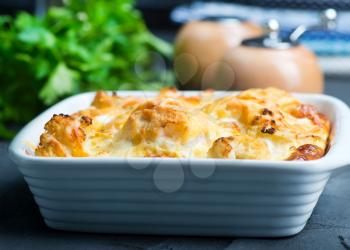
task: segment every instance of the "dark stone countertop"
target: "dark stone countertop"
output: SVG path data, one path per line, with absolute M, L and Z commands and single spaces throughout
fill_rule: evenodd
M 26 184 L 13 163 L 9 160 L 7 152 L 8 142 L 0 142 L 0 249 L 109 249 L 181 249 L 185 250 L 190 249 L 277 249 L 323 249 L 327 250 L 340 249 L 350 249 L 350 168 L 344 168 L 334 174 L 327 185 L 315 209 L 304 230 L 296 236 L 278 239 L 229 238 L 174 237 L 170 236 L 149 236 L 75 233 L 52 230 L 46 227 L 40 215 L 37 207 Z M 350 105 L 350 81 L 348 84 L 346 79 L 331 79 L 327 79 L 326 93 L 339 97 Z

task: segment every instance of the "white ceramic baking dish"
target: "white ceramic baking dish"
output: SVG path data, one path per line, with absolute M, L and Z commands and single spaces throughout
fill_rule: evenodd
M 44 125 L 53 114 L 62 113 L 69 114 L 89 106 L 95 93 L 86 93 L 71 97 L 55 105 L 40 115 L 22 129 L 10 145 L 10 154 L 28 184 L 43 217 L 49 227 L 57 229 L 77 231 L 119 233 L 228 236 L 251 236 L 266 237 L 287 236 L 295 234 L 302 230 L 311 214 L 333 170 L 337 169 L 350 163 L 350 113 L 348 107 L 342 101 L 330 96 L 309 94 L 297 95 L 304 102 L 314 104 L 332 120 L 334 135 L 329 152 L 321 159 L 307 162 L 205 159 L 131 158 L 46 158 L 33 156 L 30 144 L 37 144 Z M 132 95 L 153 96 L 153 92 L 117 92 L 121 95 Z M 188 96 L 197 92 L 183 92 Z M 218 96 L 229 92 L 218 93 Z

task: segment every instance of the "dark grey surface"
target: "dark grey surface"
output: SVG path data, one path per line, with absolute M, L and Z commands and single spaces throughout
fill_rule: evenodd
M 274 249 L 278 250 L 299 249 L 323 249 L 327 250 L 338 249 L 350 249 L 350 166 L 335 173 L 329 182 L 304 230 L 296 236 L 279 239 L 224 238 L 177 237 L 167 236 L 114 235 L 108 234 L 98 234 L 74 233 L 52 230 L 46 227 L 32 198 L 29 190 L 20 174 L 8 157 L 7 150 L 8 142 L 0 142 L 0 249 L 133 249 L 165 249 L 169 250 L 206 249 Z M 326 93 L 339 97 L 350 105 L 350 80 L 348 84 L 346 79 L 341 79 L 327 78 Z

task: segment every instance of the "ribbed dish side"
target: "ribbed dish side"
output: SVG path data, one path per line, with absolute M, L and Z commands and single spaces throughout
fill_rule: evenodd
M 43 216 L 48 226 L 58 229 L 78 231 L 121 233 L 203 235 L 252 236 L 269 237 L 286 236 L 298 233 L 305 225 L 329 177 L 329 173 L 307 174 L 303 173 L 263 172 L 252 172 L 234 168 L 229 170 L 229 176 L 226 169 L 218 167 L 213 176 L 207 179 L 200 179 L 194 176 L 185 168 L 185 178 L 182 187 L 174 193 L 165 193 L 157 189 L 152 180 L 153 166 L 145 170 L 137 170 L 119 166 L 99 169 L 103 175 L 93 177 L 94 168 L 79 169 L 79 176 L 72 170 L 64 173 L 63 169 L 57 172 L 58 165 L 49 171 L 33 167 L 25 167 L 21 168 Z M 166 181 L 173 181 L 170 175 Z

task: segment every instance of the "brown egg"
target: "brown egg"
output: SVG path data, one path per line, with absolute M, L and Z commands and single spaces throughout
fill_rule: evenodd
M 249 22 L 240 22 L 236 20 L 228 20 L 219 22 L 209 21 L 193 21 L 183 26 L 177 36 L 175 43 L 175 49 L 174 68 L 179 84 L 179 88 L 184 89 L 203 89 L 202 83 L 207 86 L 210 83 L 215 81 L 215 71 L 223 57 L 228 50 L 238 45 L 243 39 L 257 36 L 262 34 L 262 29 Z M 203 75 L 205 71 L 205 76 Z
M 262 88 L 271 86 L 295 92 L 307 92 L 322 93 L 324 86 L 324 81 L 322 72 L 319 66 L 315 55 L 303 46 L 300 45 L 285 49 L 278 49 L 254 47 L 244 45 L 230 49 L 224 59 L 223 67 L 219 68 L 216 73 L 221 83 L 220 89 L 235 89 L 242 90 L 250 88 Z M 227 65 L 229 65 L 231 72 L 227 72 Z M 214 84 L 211 88 L 216 88 Z M 226 74 L 232 74 L 229 76 Z

